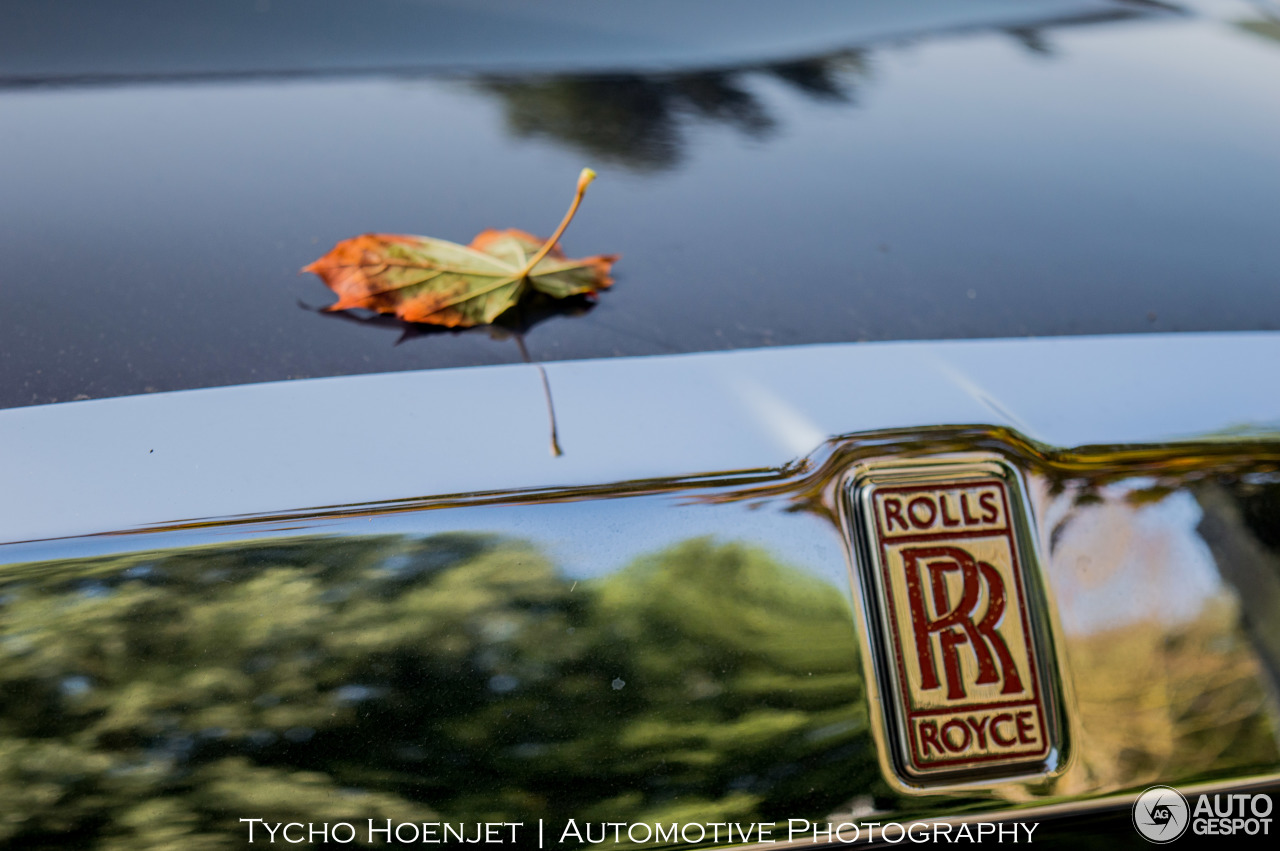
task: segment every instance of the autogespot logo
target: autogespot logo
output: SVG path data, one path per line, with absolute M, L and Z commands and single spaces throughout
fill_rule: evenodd
M 1176 840 L 1188 829 L 1190 818 L 1189 806 L 1186 800 L 1178 791 L 1166 786 L 1153 786 L 1144 791 L 1133 804 L 1132 819 L 1135 827 L 1144 838 L 1154 843 L 1163 844 Z

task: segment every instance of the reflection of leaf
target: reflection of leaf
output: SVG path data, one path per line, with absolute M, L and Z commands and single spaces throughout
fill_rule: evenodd
M 573 217 L 595 172 L 583 169 L 572 206 L 552 237 L 545 241 L 519 230 L 485 230 L 467 246 L 428 237 L 380 234 L 366 234 L 339 242 L 329 253 L 303 269 L 318 275 L 340 298 L 328 311 L 363 308 L 396 316 L 406 321 L 464 328 L 493 322 L 533 291 L 557 299 L 573 296 L 592 296 L 613 283 L 609 273 L 616 256 L 603 255 L 569 260 L 556 244 Z
M 363 315 L 347 311 L 328 312 L 325 308 L 315 308 L 299 300 L 299 305 L 302 309 L 319 312 L 329 318 L 366 326 L 386 329 L 399 333 L 394 346 L 413 339 L 432 336 L 482 333 L 499 342 L 526 334 L 534 327 L 552 318 L 582 316 L 595 308 L 595 302 L 588 295 L 574 296 L 563 299 L 553 299 L 540 293 L 534 293 L 500 316 L 490 326 L 450 327 L 411 322 L 386 314 Z

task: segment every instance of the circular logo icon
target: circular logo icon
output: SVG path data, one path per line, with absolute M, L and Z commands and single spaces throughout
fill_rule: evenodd
M 1154 843 L 1162 844 L 1171 842 L 1182 836 L 1189 824 L 1189 806 L 1185 798 L 1176 790 L 1167 786 L 1154 786 L 1145 790 L 1136 800 L 1132 809 L 1132 820 L 1137 831 L 1146 839 Z

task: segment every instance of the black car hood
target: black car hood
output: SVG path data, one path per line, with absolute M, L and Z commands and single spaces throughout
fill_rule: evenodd
M 364 315 L 320 314 L 332 294 L 298 269 L 344 238 L 364 232 L 419 233 L 465 242 L 485 227 L 516 227 L 546 235 L 561 215 L 581 166 L 601 173 L 563 244 L 569 254 L 621 253 L 616 284 L 594 307 L 544 312 L 524 336 L 534 359 L 555 360 L 828 342 L 1280 328 L 1280 109 L 1280 28 L 1262 13 L 1226 20 L 1190 7 L 1118 2 L 824 3 L 789 5 L 786 17 L 766 4 L 551 4 L 386 2 L 382 3 L 7 3 L 0 11 L 0 250 L 0 407 L 277 379 L 513 362 L 521 352 L 505 331 L 442 332 Z

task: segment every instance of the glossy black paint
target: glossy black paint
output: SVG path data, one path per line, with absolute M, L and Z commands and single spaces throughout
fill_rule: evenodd
M 1084 14 L 1011 29 L 989 24 L 989 4 L 972 4 L 972 30 L 923 28 L 908 41 L 878 39 L 809 55 L 780 56 L 759 45 L 731 63 L 658 67 L 555 73 L 534 36 L 503 35 L 538 70 L 518 72 L 494 58 L 487 71 L 423 48 L 420 62 L 373 63 L 368 31 L 317 66 L 327 35 L 287 30 L 311 47 L 264 67 L 271 15 L 242 15 L 183 60 L 156 47 L 131 58 L 128 39 L 104 38 L 99 12 L 78 17 L 56 4 L 13 4 L 7 38 L 15 43 L 0 91 L 0 290 L 0 405 L 12 406 L 262 380 L 518 361 L 517 346 L 483 332 L 430 334 L 396 345 L 402 329 L 381 332 L 315 313 L 332 296 L 314 279 L 296 271 L 340 239 L 365 231 L 422 233 L 464 241 L 488 226 L 550 231 L 583 164 L 601 173 L 564 244 L 569 253 L 620 252 L 617 286 L 588 315 L 547 321 L 527 337 L 533 358 L 554 360 L 836 341 L 1280 328 L 1280 246 L 1273 227 L 1280 202 L 1280 44 L 1261 31 L 1162 7 L 1109 4 L 1113 15 Z M 430 46 L 430 26 L 411 15 L 367 24 L 375 30 L 419 31 Z M 55 28 L 69 44 L 93 42 L 93 50 L 43 49 Z M 598 63 L 599 39 L 578 38 L 587 59 Z M 174 21 L 155 15 L 158 36 Z

